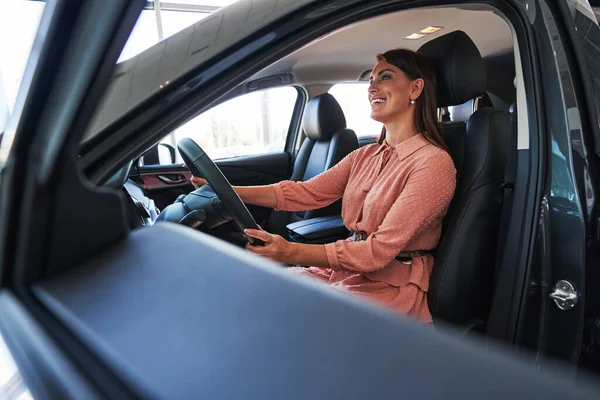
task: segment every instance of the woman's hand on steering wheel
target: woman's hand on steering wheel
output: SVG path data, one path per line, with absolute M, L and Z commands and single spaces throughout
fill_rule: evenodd
M 206 179 L 192 175 L 191 174 L 190 183 L 195 187 L 193 188 L 198 189 L 203 186 L 208 184 L 208 182 Z M 184 162 L 183 166 L 185 169 L 187 167 L 185 163 Z
M 203 186 L 208 184 L 207 180 L 203 178 L 192 175 L 190 181 L 192 185 L 193 185 L 195 189 L 198 189 Z
M 268 258 L 274 261 L 285 264 L 291 257 L 290 253 L 292 249 L 291 243 L 287 241 L 281 236 L 269 233 L 263 230 L 245 229 L 245 235 L 262 240 L 265 244 L 262 246 L 253 246 L 248 243 L 245 247 L 248 251 Z
M 205 183 L 210 180 L 210 185 L 234 223 L 240 231 L 247 229 L 259 229 L 258 225 L 244 203 L 219 168 L 202 149 L 199 145 L 190 138 L 183 138 L 178 143 L 177 147 L 185 164 L 196 177 L 204 177 L 208 179 L 197 180 L 195 184 Z M 259 240 L 251 237 L 247 237 L 248 241 L 256 246 L 261 244 Z

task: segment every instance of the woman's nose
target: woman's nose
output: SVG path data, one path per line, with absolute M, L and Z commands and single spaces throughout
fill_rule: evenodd
M 378 87 L 375 81 L 373 81 L 369 84 L 368 91 L 371 95 L 372 94 L 378 91 Z

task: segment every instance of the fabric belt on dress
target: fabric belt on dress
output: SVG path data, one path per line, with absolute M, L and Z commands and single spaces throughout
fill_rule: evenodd
M 395 259 L 402 263 L 407 265 L 412 263 L 413 258 L 420 257 L 425 255 L 432 254 L 432 250 L 416 250 L 412 251 L 403 251 L 398 254 Z M 353 241 L 363 241 L 367 239 L 368 235 L 364 232 L 356 232 L 352 231 L 350 236 Z

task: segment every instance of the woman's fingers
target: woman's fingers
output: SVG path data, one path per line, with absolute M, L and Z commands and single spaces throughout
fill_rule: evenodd
M 245 247 L 246 249 L 255 254 L 266 257 L 276 262 L 285 262 L 286 258 L 288 242 L 278 235 L 274 235 L 262 230 L 252 229 L 246 229 L 244 232 L 247 236 L 262 240 L 265 244 L 262 246 L 253 246 L 248 243 Z
M 254 238 L 259 239 L 266 243 L 269 243 L 272 235 L 262 230 L 248 229 L 247 229 L 244 231 L 246 235 Z
M 265 244 L 262 246 L 254 246 L 249 243 L 246 244 L 245 248 L 251 252 L 259 255 L 266 256 L 270 258 L 272 238 L 272 235 L 264 231 L 260 230 L 250 229 L 246 229 L 244 232 L 247 236 L 262 240 Z
M 195 188 L 197 189 L 202 186 L 208 183 L 207 182 L 205 179 L 191 175 L 190 181 Z
M 266 255 L 262 253 L 265 251 L 264 250 L 264 248 L 259 246 L 254 246 L 249 243 L 248 242 L 245 246 L 245 249 L 250 252 L 259 255 Z

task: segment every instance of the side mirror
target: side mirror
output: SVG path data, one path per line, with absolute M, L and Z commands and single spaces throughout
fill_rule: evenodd
M 166 143 L 159 143 L 146 152 L 140 159 L 140 166 L 147 165 L 168 165 L 175 164 L 177 160 L 176 155 L 176 151 L 174 147 Z

